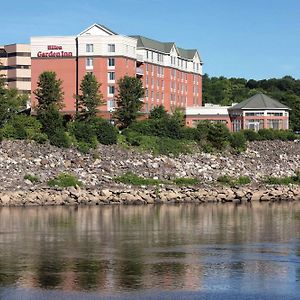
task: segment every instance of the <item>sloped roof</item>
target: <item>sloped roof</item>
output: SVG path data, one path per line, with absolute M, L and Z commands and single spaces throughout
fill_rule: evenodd
M 131 35 L 130 37 L 137 39 L 137 47 L 145 48 L 150 49 L 156 50 L 161 52 L 168 53 L 170 52 L 174 44 L 174 42 L 162 42 L 148 38 L 138 35 Z
M 179 48 L 179 47 L 177 48 L 180 55 L 182 57 L 189 59 L 193 59 L 197 52 L 197 50 L 195 49 L 187 49 Z
M 79 32 L 79 36 L 82 35 L 86 32 L 90 30 L 91 28 L 96 27 L 111 35 L 116 35 L 118 34 L 114 32 L 105 26 L 101 24 L 95 23 L 93 24 L 80 33 Z
M 180 57 L 190 60 L 192 60 L 197 52 L 197 50 L 195 49 L 188 49 L 178 48 L 174 42 L 162 42 L 142 36 L 138 35 L 131 35 L 130 37 L 137 39 L 137 47 L 140 48 L 152 49 L 163 53 L 170 53 L 170 52 L 174 45 L 175 47 L 178 51 Z
M 229 110 L 244 109 L 286 109 L 290 110 L 290 108 L 276 100 L 273 99 L 266 95 L 262 93 L 259 93 L 255 95 L 233 106 L 229 108 Z

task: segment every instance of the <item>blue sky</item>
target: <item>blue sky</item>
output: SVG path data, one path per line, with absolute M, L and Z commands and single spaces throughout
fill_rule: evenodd
M 5 44 L 19 42 L 29 42 L 30 36 L 43 35 L 71 35 L 76 34 L 95 22 L 102 24 L 123 35 L 138 34 L 162 41 L 175 41 L 178 46 L 185 48 L 198 48 L 204 63 L 204 72 L 212 76 L 241 77 L 258 79 L 280 77 L 288 74 L 300 80 L 300 0 L 206 0 L 169 1 L 165 0 L 72 0 L 16 0 L 1 2 L 1 17 L 0 44 Z

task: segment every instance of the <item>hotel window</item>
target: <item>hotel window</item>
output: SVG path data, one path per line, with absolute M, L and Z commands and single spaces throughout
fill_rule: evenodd
M 110 110 L 116 107 L 116 103 L 114 99 L 108 99 L 107 104 L 108 110 Z
M 108 86 L 108 94 L 114 94 L 115 92 L 115 87 L 113 85 L 109 85 L 111 86 Z
M 268 127 L 271 129 L 280 129 L 284 128 L 282 126 L 282 120 L 268 120 Z
M 145 89 L 145 97 L 148 98 L 148 89 Z
M 86 67 L 92 68 L 93 66 L 93 58 L 86 58 Z
M 149 51 L 147 49 L 146 54 L 147 60 L 149 57 Z
M 245 116 L 264 116 L 264 112 L 247 112 L 246 111 Z
M 108 58 L 108 66 L 110 67 L 114 67 L 115 65 L 115 59 L 113 58 Z
M 283 116 L 283 113 L 275 112 L 268 112 L 267 115 L 270 116 Z
M 157 57 L 158 62 L 163 62 L 163 55 L 159 53 L 158 52 Z
M 115 79 L 115 72 L 108 72 L 108 80 L 110 81 L 114 81 Z
M 108 52 L 115 52 L 115 44 L 108 44 Z
M 145 80 L 145 85 L 148 86 L 148 77 L 146 77 Z
M 155 92 L 151 91 L 151 97 L 153 100 L 154 93 Z
M 91 44 L 86 44 L 86 52 L 94 52 L 94 47 L 93 46 L 95 45 Z

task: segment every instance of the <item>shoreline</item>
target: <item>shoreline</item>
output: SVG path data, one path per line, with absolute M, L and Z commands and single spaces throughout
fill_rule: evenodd
M 238 187 L 217 186 L 183 187 L 173 187 L 169 186 L 159 187 L 134 187 L 133 186 L 115 186 L 98 189 L 83 189 L 79 187 L 74 187 L 62 189 L 56 188 L 45 188 L 14 191 L 0 191 L 0 207 L 29 206 L 47 206 L 108 205 L 136 205 L 159 204 L 175 204 L 192 203 L 196 204 L 215 203 L 233 203 L 270 202 L 293 201 L 300 201 L 300 185 L 281 186 L 253 185 Z

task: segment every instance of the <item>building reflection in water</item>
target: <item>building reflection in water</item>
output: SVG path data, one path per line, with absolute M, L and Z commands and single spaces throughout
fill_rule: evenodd
M 0 208 L 0 286 L 36 287 L 48 289 L 59 289 L 67 291 L 84 290 L 105 292 L 154 289 L 173 290 L 198 290 L 213 287 L 220 289 L 235 288 L 239 289 L 268 288 L 272 280 L 284 284 L 293 283 L 298 289 L 300 284 L 300 245 L 299 238 L 300 220 L 297 216 L 300 211 L 300 204 L 293 203 L 281 204 L 256 204 L 250 205 L 224 205 L 140 206 L 60 207 Z

